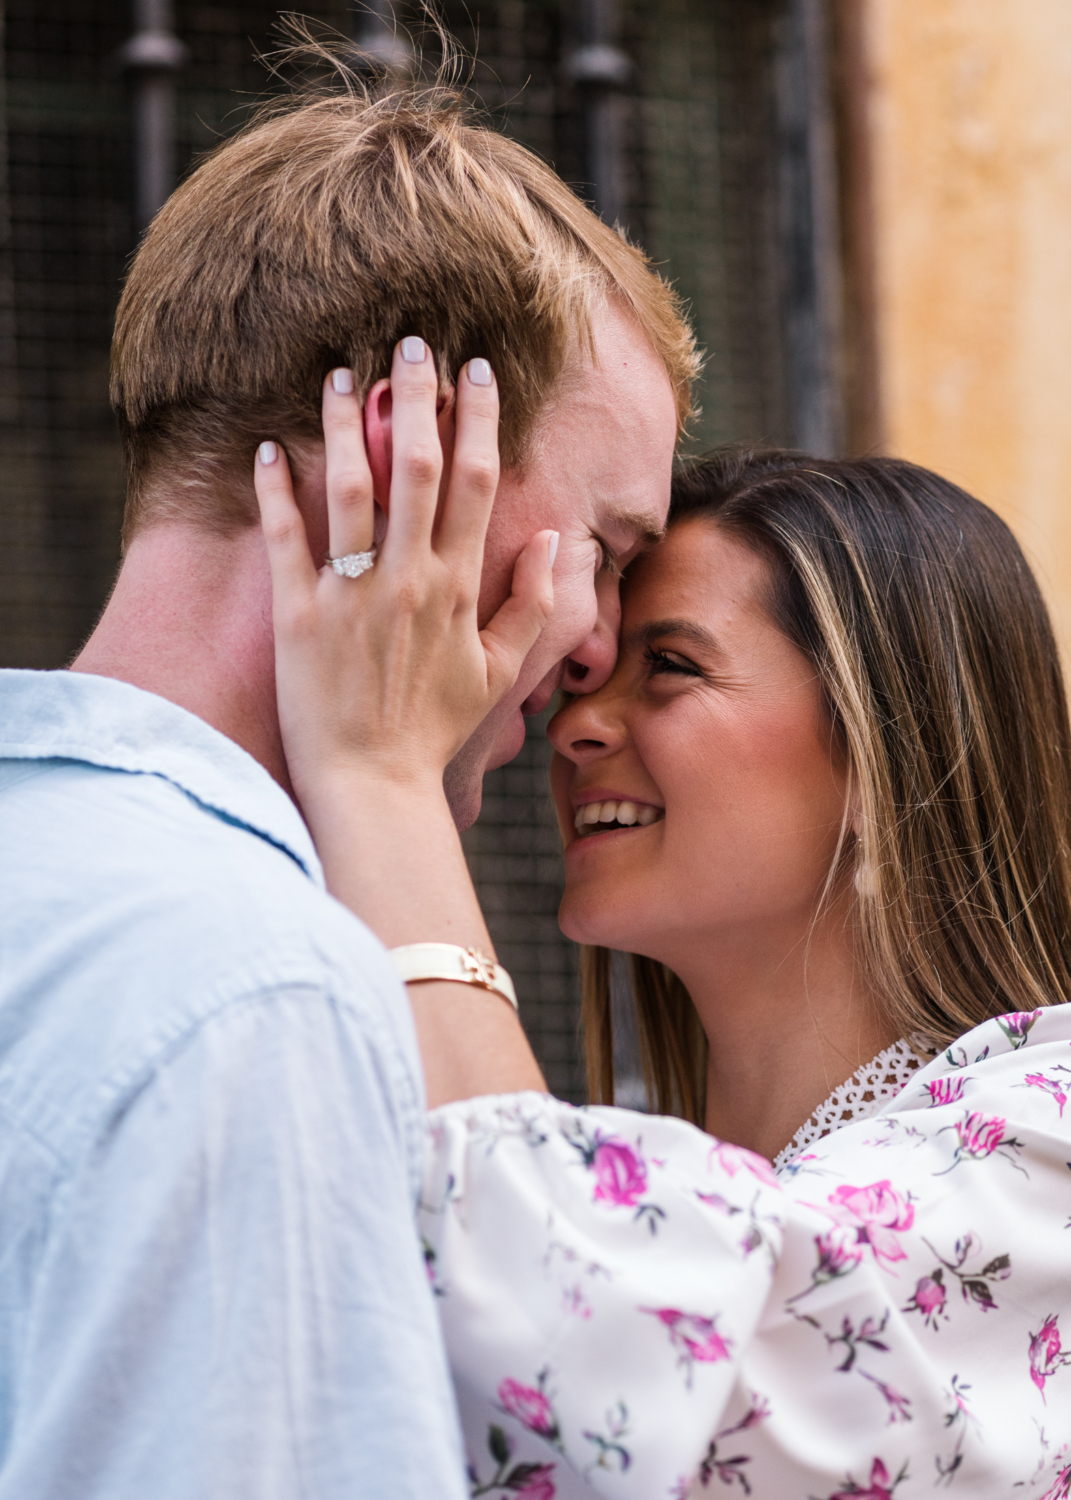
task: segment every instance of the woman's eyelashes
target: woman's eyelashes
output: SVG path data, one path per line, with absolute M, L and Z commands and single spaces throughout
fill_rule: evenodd
M 693 677 L 700 677 L 704 675 L 700 668 L 688 659 L 678 653 L 656 648 L 649 645 L 644 649 L 644 660 L 651 676 L 662 675 L 671 675 Z

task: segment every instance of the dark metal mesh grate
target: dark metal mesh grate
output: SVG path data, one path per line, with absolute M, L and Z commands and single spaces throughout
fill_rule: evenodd
M 128 85 L 112 61 L 132 29 L 132 6 L 93 0 L 11 0 L 5 8 L 0 167 L 0 665 L 51 667 L 67 661 L 92 626 L 117 563 L 122 487 L 118 446 L 106 399 L 109 330 L 125 263 L 134 246 L 131 114 Z M 812 0 L 624 0 L 621 41 L 636 65 L 634 87 L 620 102 L 624 220 L 688 300 L 709 355 L 694 442 L 700 446 L 728 438 L 784 440 L 792 430 L 783 370 L 782 243 L 776 221 L 777 164 L 773 53 L 785 8 Z M 555 926 L 560 880 L 556 835 L 546 793 L 547 742 L 536 725 L 519 760 L 488 777 L 484 813 L 466 843 L 501 956 L 516 976 L 531 1033 L 553 1089 L 569 1098 L 581 1096 L 574 954 Z M 578 5 L 561 0 L 502 0 L 482 6 L 447 0 L 442 13 L 464 46 L 479 49 L 474 84 L 491 116 L 586 194 L 583 99 L 562 66 L 577 39 Z M 274 7 L 248 3 L 176 5 L 175 29 L 191 53 L 178 90 L 177 143 L 180 170 L 242 122 L 268 81 L 257 55 L 276 46 Z M 351 34 L 362 24 L 351 8 L 335 3 L 305 7 L 312 16 Z
M 0 201 L 0 247 L 4 292 L 13 312 L 5 344 L 4 403 L 0 428 L 3 498 L 0 514 L 0 651 L 5 664 L 47 666 L 62 660 L 90 624 L 114 566 L 121 485 L 114 430 L 106 402 L 107 351 L 112 312 L 130 239 L 128 202 L 131 188 L 129 130 L 122 84 L 107 69 L 108 58 L 124 38 L 123 18 L 112 5 L 43 6 L 31 0 L 6 5 L 3 189 Z

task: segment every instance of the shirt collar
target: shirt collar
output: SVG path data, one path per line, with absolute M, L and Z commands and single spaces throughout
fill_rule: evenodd
M 118 680 L 82 673 L 4 669 L 0 671 L 0 757 L 10 759 L 67 759 L 115 770 L 163 777 L 214 813 L 253 832 L 288 853 L 319 886 L 324 884 L 322 869 L 308 830 L 292 800 L 251 755 L 198 717 L 160 696 Z

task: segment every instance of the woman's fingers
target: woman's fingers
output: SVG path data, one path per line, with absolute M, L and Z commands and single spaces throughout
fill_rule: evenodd
M 392 468 L 390 490 L 390 512 L 384 560 L 411 561 L 419 548 L 429 546 L 437 509 L 442 456 L 436 417 L 438 386 L 434 357 L 423 339 L 411 336 L 402 339 L 395 348 L 391 374 L 392 428 Z
M 480 633 L 487 661 L 488 686 L 495 700 L 512 686 L 518 675 L 525 658 L 550 618 L 553 608 L 553 584 L 552 573 L 559 535 L 556 531 L 544 531 L 534 535 L 518 558 L 514 568 L 511 595 Z
M 343 367 L 331 372 L 324 382 L 322 412 L 326 461 L 326 486 L 329 534 L 329 553 L 332 558 L 369 550 L 373 543 L 374 511 L 372 478 L 365 447 L 362 406 L 354 390 L 354 379 L 351 369 Z
M 284 606 L 295 607 L 316 590 L 317 571 L 310 554 L 304 523 L 294 497 L 288 461 L 280 445 L 272 441 L 264 441 L 258 447 L 254 470 L 254 483 L 268 555 L 276 617 Z
M 499 407 L 498 389 L 489 361 L 475 357 L 460 372 L 457 387 L 454 443 L 447 494 L 440 525 L 437 550 L 459 567 L 467 566 L 478 575 L 482 562 L 483 544 L 498 484 L 500 468 L 498 446 Z

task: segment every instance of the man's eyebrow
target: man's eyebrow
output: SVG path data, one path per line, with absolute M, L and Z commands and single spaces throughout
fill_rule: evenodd
M 714 634 L 696 622 L 682 618 L 669 618 L 645 623 L 634 633 L 643 644 L 648 645 L 657 639 L 669 636 L 682 638 L 707 651 L 721 655 L 723 649 Z
M 613 511 L 607 518 L 607 524 L 615 531 L 627 531 L 645 545 L 652 545 L 662 540 L 666 533 L 666 527 L 656 512 L 636 510 Z

